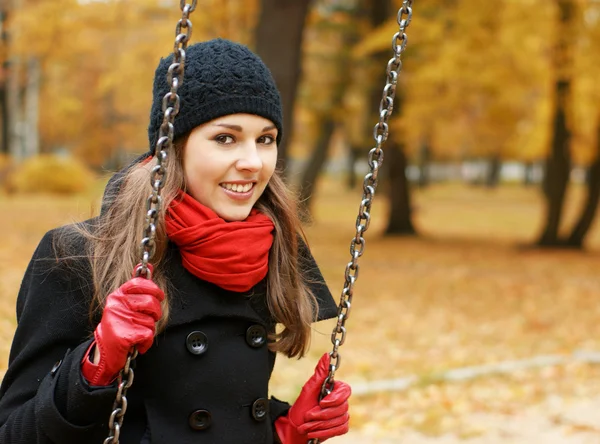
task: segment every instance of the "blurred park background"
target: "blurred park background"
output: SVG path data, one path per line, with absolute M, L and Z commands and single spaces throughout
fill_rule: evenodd
M 352 433 L 331 442 L 492 443 L 583 443 L 600 441 L 600 229 L 597 218 L 600 183 L 600 0 L 416 0 L 385 153 L 385 160 L 366 241 L 338 377 L 353 384 Z M 0 4 L 0 231 L 4 236 L 0 245 L 0 376 L 6 367 L 15 326 L 15 300 L 24 270 L 38 242 L 46 230 L 97 214 L 107 176 L 147 149 L 146 134 L 154 69 L 160 57 L 172 51 L 175 25 L 180 16 L 178 0 L 3 0 Z M 284 98 L 286 134 L 279 160 L 305 205 L 309 240 L 336 299 L 341 292 L 365 174 L 392 44 L 400 0 L 200 0 L 192 18 L 195 42 L 220 36 L 243 42 L 259 53 L 273 71 Z M 271 385 L 275 396 L 293 400 L 321 354 L 330 349 L 332 322 L 317 323 L 310 355 L 301 361 L 279 360 Z

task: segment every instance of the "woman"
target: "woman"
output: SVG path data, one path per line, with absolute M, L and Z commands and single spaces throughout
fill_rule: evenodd
M 134 384 L 128 393 L 128 405 L 120 443 L 282 443 L 298 444 L 317 437 L 322 440 L 348 432 L 349 385 L 336 381 L 332 394 L 317 400 L 329 367 L 325 354 L 293 406 L 268 396 L 268 384 L 278 351 L 289 357 L 302 357 L 308 349 L 311 322 L 336 316 L 337 308 L 304 241 L 294 205 L 275 169 L 277 146 L 282 136 L 281 100 L 271 74 L 259 58 L 242 45 L 219 39 L 190 46 L 187 51 L 185 81 L 179 92 L 183 104 L 175 122 L 175 144 L 166 166 L 168 179 L 162 193 L 164 212 L 158 219 L 152 280 L 131 276 L 137 262 L 147 198 L 150 194 L 149 171 L 156 163 L 151 150 L 108 181 L 100 216 L 82 223 L 53 230 L 42 239 L 25 274 L 17 302 L 18 324 L 11 351 L 8 369 L 0 390 L 0 444 L 99 443 L 107 436 L 107 424 L 117 390 L 115 380 L 131 349 L 138 348 Z M 172 57 L 159 63 L 155 77 L 149 133 L 150 146 L 155 147 L 162 118 L 162 99 L 169 89 L 165 79 Z

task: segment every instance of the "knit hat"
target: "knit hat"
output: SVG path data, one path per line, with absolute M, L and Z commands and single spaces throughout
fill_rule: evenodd
M 186 55 L 184 80 L 178 91 L 181 101 L 180 110 L 174 121 L 174 138 L 181 136 L 202 124 L 222 116 L 238 113 L 254 114 L 271 120 L 278 130 L 277 143 L 282 139 L 283 125 L 281 98 L 272 75 L 262 60 L 245 46 L 225 39 L 216 39 L 187 46 Z M 172 54 L 165 59 L 161 59 L 155 73 L 152 104 L 148 134 L 151 154 L 153 153 L 164 117 L 162 106 L 163 97 L 171 90 L 166 78 L 168 69 L 174 59 Z

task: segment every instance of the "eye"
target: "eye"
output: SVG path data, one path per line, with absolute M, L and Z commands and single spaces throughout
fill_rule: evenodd
M 235 142 L 235 140 L 233 136 L 226 134 L 221 134 L 217 136 L 214 139 L 217 143 L 225 145 L 231 144 Z
M 274 143 L 275 142 L 275 138 L 271 135 L 264 135 L 260 137 L 259 137 L 257 141 L 257 142 L 261 144 L 270 145 Z

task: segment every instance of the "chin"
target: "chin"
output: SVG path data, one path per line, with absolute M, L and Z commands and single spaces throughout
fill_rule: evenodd
M 241 221 L 245 220 L 249 215 L 252 208 L 246 209 L 239 209 L 235 211 L 225 211 L 217 213 L 220 217 L 226 221 L 230 222 Z

